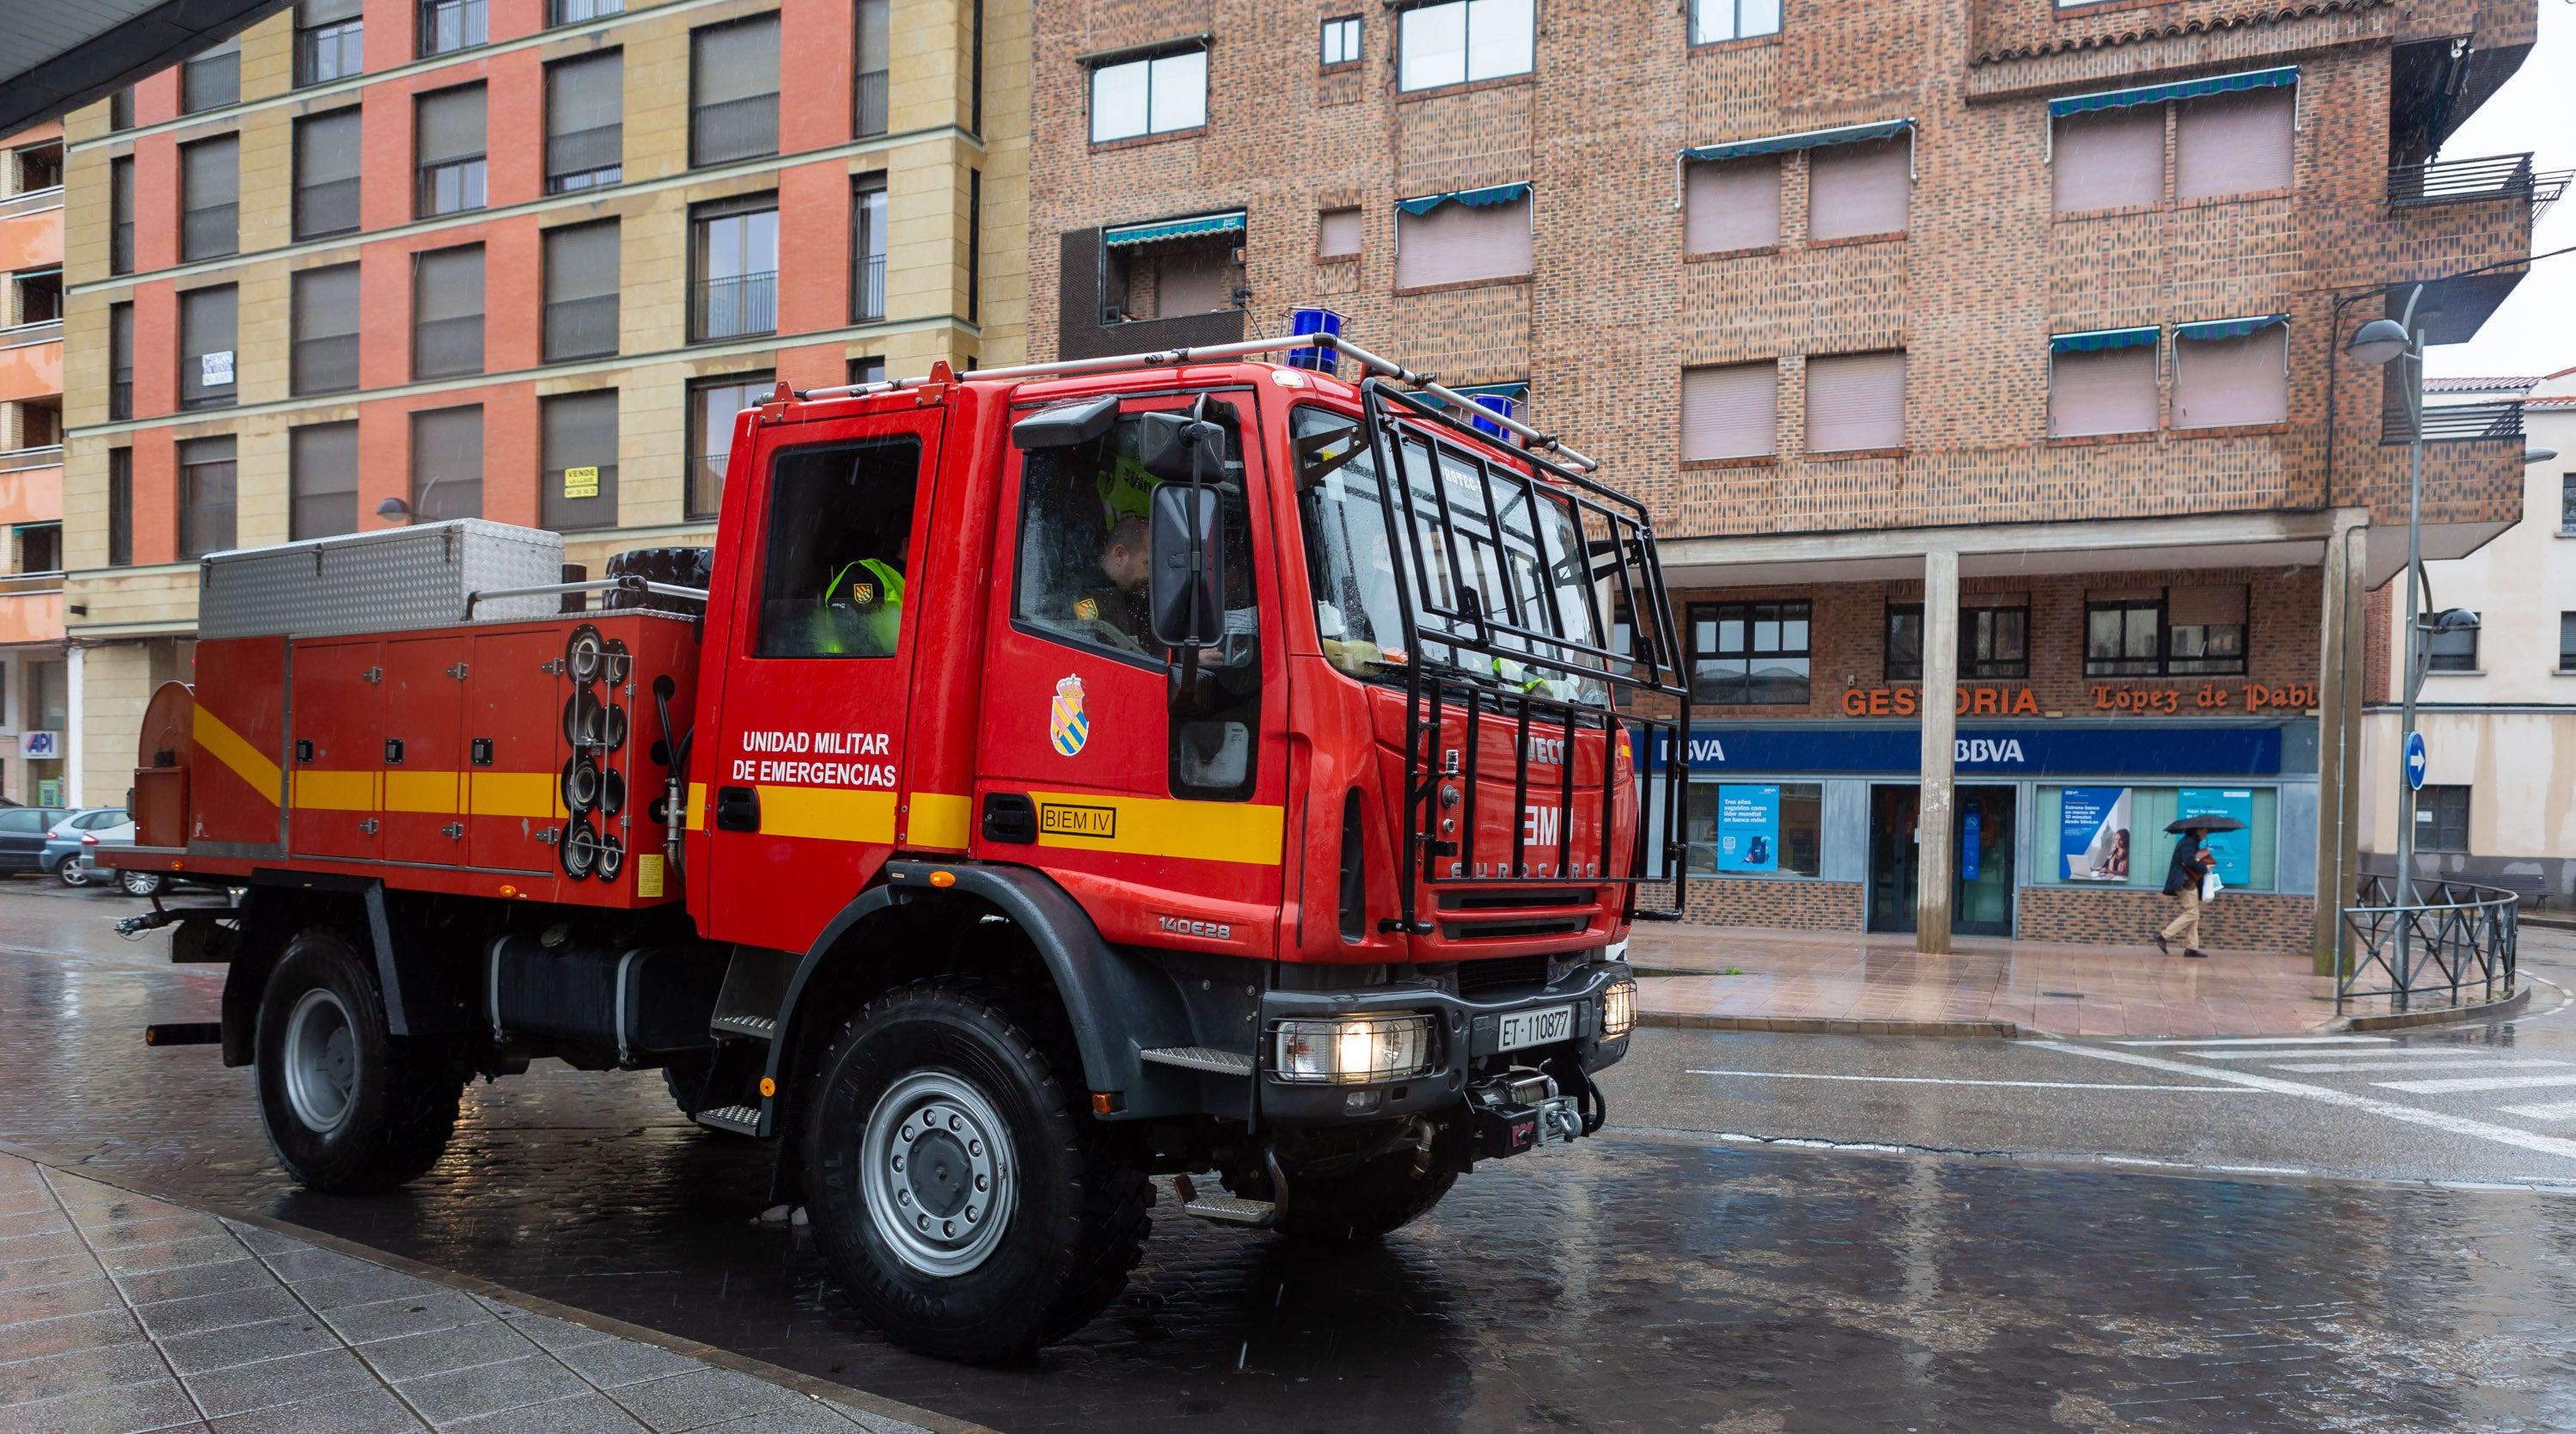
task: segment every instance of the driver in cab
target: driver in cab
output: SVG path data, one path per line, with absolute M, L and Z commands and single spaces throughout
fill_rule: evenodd
M 1144 517 L 1132 512 L 1119 512 L 1101 542 L 1094 572 L 1070 602 L 1068 616 L 1081 624 L 1098 624 L 1108 629 L 1116 644 L 1142 653 L 1152 644 L 1148 589 L 1151 569 L 1149 525 Z

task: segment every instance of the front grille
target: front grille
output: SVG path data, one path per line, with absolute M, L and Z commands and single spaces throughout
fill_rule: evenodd
M 1519 987 L 1543 986 L 1548 982 L 1549 958 L 1545 953 L 1527 956 L 1501 957 L 1461 962 L 1456 970 L 1460 996 L 1470 996 L 1484 992 Z
M 1529 921 L 1485 923 L 1466 925 L 1452 923 L 1443 926 L 1442 933 L 1445 940 L 1492 940 L 1581 934 L 1589 927 L 1588 918 L 1572 918 Z
M 1578 906 L 1592 905 L 1597 895 L 1591 888 L 1559 891 L 1498 891 L 1442 893 L 1439 900 L 1441 910 L 1466 912 Z

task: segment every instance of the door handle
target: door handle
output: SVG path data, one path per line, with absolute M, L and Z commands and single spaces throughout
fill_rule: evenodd
M 727 786 L 717 789 L 715 824 L 720 831 L 757 832 L 760 828 L 760 810 L 757 792 L 755 788 Z

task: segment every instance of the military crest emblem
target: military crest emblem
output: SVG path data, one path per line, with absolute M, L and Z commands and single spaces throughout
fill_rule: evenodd
M 1069 675 L 1056 684 L 1051 708 L 1050 731 L 1054 749 L 1062 756 L 1078 755 L 1087 741 L 1089 722 L 1084 709 L 1084 689 L 1079 675 Z
M 1099 619 L 1099 604 L 1095 598 L 1086 596 L 1079 599 L 1073 604 L 1072 613 L 1077 620 L 1094 621 Z

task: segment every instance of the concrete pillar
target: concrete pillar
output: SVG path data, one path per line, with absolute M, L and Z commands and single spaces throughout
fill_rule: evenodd
M 1918 952 L 1942 955 L 1950 950 L 1957 858 L 1953 846 L 1956 805 L 1954 773 L 1959 591 L 1958 556 L 1953 550 L 1927 553 L 1925 567 L 1920 796 L 1917 833 L 1918 881 L 1916 916 Z
M 2325 552 L 2320 610 L 2318 842 L 2315 855 L 2317 904 L 2312 937 L 2313 970 L 2319 975 L 2334 975 L 2342 906 L 2352 898 L 2358 867 L 2363 817 L 2360 799 L 2367 783 L 2363 762 L 2362 720 L 2369 694 L 2363 690 L 2369 625 L 2366 557 L 2367 509 L 2338 509 Z
M 68 806 L 78 808 L 87 804 L 83 767 L 87 751 L 84 735 L 84 648 L 77 643 L 67 645 L 65 670 L 67 710 L 64 728 L 58 739 L 62 745 L 67 790 L 64 799 Z

